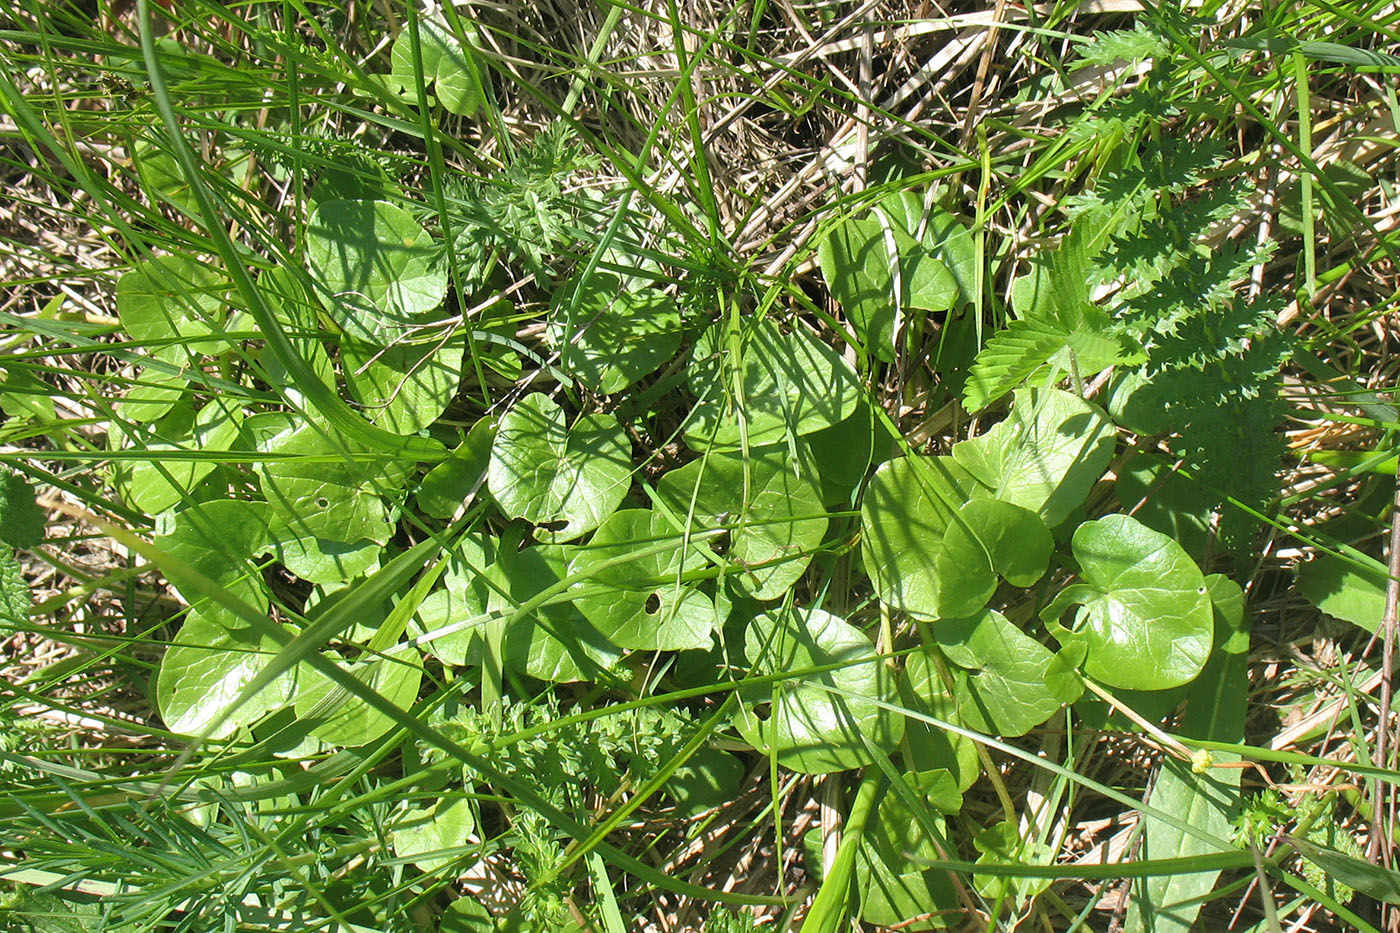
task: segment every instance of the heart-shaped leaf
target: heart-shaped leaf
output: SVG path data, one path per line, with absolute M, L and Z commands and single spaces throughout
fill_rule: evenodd
M 731 333 L 723 321 L 712 326 L 698 340 L 690 370 L 690 390 L 699 400 L 685 429 L 686 442 L 694 449 L 703 451 L 719 447 L 756 447 L 783 442 L 789 437 L 810 434 L 849 418 L 865 391 L 851 364 L 800 325 L 786 334 L 771 320 L 763 319 L 751 323 L 740 332 Z
M 466 798 L 452 797 L 440 799 L 430 806 L 412 808 L 398 815 L 390 825 L 390 839 L 396 858 L 410 860 L 423 871 L 431 873 L 443 868 L 458 858 L 462 857 L 462 853 L 442 852 L 468 845 L 476 824 L 473 801 Z
M 215 323 L 223 306 L 228 283 L 224 277 L 208 266 L 188 257 L 178 255 L 153 257 L 118 279 L 116 295 L 117 312 L 124 330 L 136 341 L 149 342 L 206 336 L 215 332 Z
M 167 729 L 181 734 L 198 734 L 226 715 L 211 737 L 222 738 L 288 704 L 292 680 L 285 676 L 276 679 L 239 707 L 233 706 L 243 689 L 268 666 L 277 650 L 277 643 L 247 628 L 230 629 L 219 622 L 194 613 L 189 616 L 162 660 L 156 684 L 156 700 Z
M 325 744 L 336 747 L 355 747 L 374 741 L 394 727 L 393 720 L 358 697 L 341 689 L 325 674 L 304 662 L 298 667 L 294 706 L 299 723 L 309 729 L 311 735 Z M 380 697 L 400 709 L 408 709 L 416 699 L 423 672 L 421 658 L 415 650 L 401 646 L 370 660 L 338 664 L 341 669 L 378 693 Z
M 268 611 L 269 599 L 257 569 L 248 558 L 266 551 L 270 530 L 268 508 L 265 503 L 238 499 L 225 499 L 200 503 L 161 517 L 153 542 L 160 550 L 191 567 L 261 613 Z M 209 619 L 220 621 L 232 627 L 242 627 L 235 615 L 193 593 L 180 593 L 194 609 Z
M 445 664 L 460 666 L 479 662 L 481 634 L 492 591 L 485 574 L 495 555 L 494 540 L 482 534 L 467 534 L 458 540 L 448 565 L 441 577 L 441 587 L 428 594 L 420 604 L 409 630 L 415 636 L 429 635 L 431 639 L 424 644 L 426 650 Z M 436 631 L 450 627 L 454 630 L 441 635 L 432 635 Z
M 584 578 L 584 587 L 592 594 L 578 596 L 574 604 L 602 635 L 620 648 L 636 650 L 679 650 L 710 647 L 712 631 L 719 625 L 713 600 L 695 588 L 681 582 L 680 573 L 705 566 L 698 544 L 688 542 L 662 515 L 646 510 L 619 510 L 600 526 L 587 546 L 577 550 L 570 573 Z
M 132 505 L 150 513 L 160 512 L 178 503 L 202 480 L 219 466 L 218 457 L 209 455 L 231 448 L 238 437 L 243 412 L 238 400 L 218 396 L 205 404 L 196 415 L 189 431 L 172 443 L 155 442 L 145 443 L 144 448 L 152 459 L 137 461 L 131 469 L 127 498 Z M 185 454 L 179 458 L 161 457 L 161 453 L 175 451 Z
M 439 250 L 432 238 L 407 211 L 387 201 L 332 200 L 321 203 L 311 215 L 306 232 L 306 255 L 329 313 L 342 330 L 358 340 L 384 347 L 408 336 L 410 329 L 425 322 L 421 318 L 441 303 L 446 291 L 446 273 L 439 260 Z
M 950 663 L 956 666 L 960 688 L 955 699 L 959 721 L 968 728 L 994 735 L 1019 737 L 1045 721 L 1064 705 L 1077 699 L 1083 688 L 1076 673 L 1057 660 L 1056 656 L 995 611 L 986 611 L 974 618 L 938 621 L 931 630 L 939 648 Z M 933 697 L 945 689 L 928 655 L 916 652 L 908 661 L 909 678 L 916 691 Z
M 1038 513 L 1049 527 L 1057 527 L 1081 503 L 1106 470 L 1113 454 L 1114 428 L 1107 417 L 1098 407 L 1058 389 L 1047 390 L 1019 389 L 1009 417 L 984 435 L 954 445 L 952 458 L 998 498 Z
M 917 860 L 930 861 L 939 858 L 939 848 L 924 827 L 927 822 L 942 836 L 946 827 L 942 815 L 914 814 L 899 792 L 889 791 L 881 798 L 873 819 L 867 824 L 856 858 L 855 880 L 860 899 L 860 917 L 867 923 L 883 927 L 897 926 L 901 930 L 919 931 L 943 928 L 947 922 L 931 913 L 958 908 L 959 902 L 947 872 L 922 868 Z M 941 786 L 944 781 L 953 782 L 948 772 L 942 770 L 903 777 L 912 786 L 911 792 L 928 799 L 928 785 Z M 951 795 L 961 803 L 955 787 Z
M 504 646 L 506 663 L 532 677 L 553 682 L 589 681 L 620 659 L 620 652 L 590 625 L 571 600 L 561 600 L 541 606 L 511 622 L 506 629 Z M 496 584 L 491 593 L 488 608 L 494 614 L 511 615 L 522 604 L 565 579 L 576 549 L 557 545 L 538 545 L 513 553 L 501 553 L 489 576 Z
M 446 27 L 429 19 L 419 19 L 418 31 L 423 81 L 442 107 L 453 115 L 472 117 L 482 104 L 483 96 L 481 81 L 472 50 L 463 46 Z M 391 50 L 391 72 L 385 84 L 412 105 L 417 106 L 418 71 L 415 67 L 410 33 L 405 29 L 396 39 Z
M 559 350 L 563 367 L 589 389 L 603 395 L 615 393 L 651 374 L 674 355 L 681 341 L 681 318 L 675 300 L 656 286 L 633 278 L 625 282 L 620 276 L 598 270 L 591 274 L 568 319 L 563 319 L 565 308 L 557 308 L 549 330 L 549 340 Z M 574 279 L 556 292 L 558 296 L 571 295 L 579 283 Z
M 462 443 L 424 476 L 416 497 L 420 509 L 431 517 L 450 519 L 473 494 L 479 492 L 485 481 L 496 429 L 489 418 L 481 418 L 471 427 Z
M 437 421 L 455 397 L 460 382 L 465 340 L 463 333 L 451 332 L 438 339 L 414 342 L 395 342 L 382 349 L 347 338 L 341 344 L 341 356 L 347 387 L 368 420 L 396 434 L 415 434 Z
M 742 571 L 730 578 L 747 594 L 762 601 L 779 597 L 800 578 L 826 533 L 827 521 L 819 490 L 809 478 L 797 475 L 788 461 L 785 448 L 752 449 L 748 458 L 736 453 L 712 453 L 664 475 L 657 485 L 657 497 L 678 523 L 677 528 L 689 527 L 692 533 L 729 528 L 727 558 Z
M 1071 543 L 1084 583 L 1066 588 L 1041 614 L 1051 625 L 1072 605 L 1080 604 L 1074 631 L 1056 631 L 1056 637 L 1066 645 L 1081 643 L 1086 650 L 1085 672 L 1109 686 L 1142 690 L 1162 690 L 1190 682 L 1199 674 L 1211 651 L 1213 640 L 1213 610 L 1203 574 L 1178 543 L 1126 515 L 1110 515 L 1078 526 Z
M 296 535 L 290 526 L 279 521 L 268 551 L 291 573 L 305 581 L 316 584 L 331 584 L 348 580 L 363 573 L 375 564 L 383 550 L 381 545 L 369 539 L 347 542 L 318 537 L 313 534 Z
M 755 675 L 802 671 L 808 668 L 839 664 L 835 669 L 819 673 L 803 674 L 741 690 L 742 707 L 734 720 L 742 736 L 759 751 L 775 756 L 781 766 L 807 773 L 826 773 L 860 767 L 894 747 L 903 732 L 903 717 L 877 704 L 890 701 L 895 680 L 867 637 L 844 620 L 822 610 L 795 608 L 757 615 L 745 633 L 745 652 Z
M 599 526 L 622 503 L 632 480 L 631 444 L 614 417 L 600 413 L 582 417 L 571 427 L 566 425 L 563 410 L 545 394 L 534 393 L 525 397 L 502 419 L 493 444 L 486 477 L 492 495 L 507 516 L 547 525 L 538 535 L 544 540 L 569 541 Z

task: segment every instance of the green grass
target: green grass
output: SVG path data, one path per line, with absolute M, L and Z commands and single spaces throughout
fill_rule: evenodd
M 948 17 L 893 4 L 449 6 L 430 17 L 413 4 L 13 3 L 0 7 L 0 543 L 0 788 L 0 926 L 21 930 L 631 930 L 1206 929 L 1386 929 L 1400 895 L 1387 820 L 1397 770 L 1385 680 L 1395 417 L 1390 350 L 1398 13 L 1361 0 L 1266 7 L 1246 17 L 1217 2 L 1115 13 L 954 4 Z

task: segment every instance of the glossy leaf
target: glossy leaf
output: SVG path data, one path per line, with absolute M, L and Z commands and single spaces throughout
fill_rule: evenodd
M 311 735 L 325 744 L 336 747 L 353 747 L 366 744 L 383 735 L 394 726 L 393 720 L 358 697 L 343 691 L 324 673 L 303 662 L 298 666 L 294 708 L 299 722 L 309 729 Z M 342 669 L 376 692 L 385 700 L 401 709 L 408 709 L 416 699 L 422 676 L 422 662 L 417 652 L 411 648 L 399 647 L 386 652 L 384 656 L 355 662 L 337 662 Z
M 152 459 L 137 461 L 133 466 L 130 475 L 127 498 L 130 503 L 150 513 L 160 512 L 178 503 L 203 479 L 215 470 L 219 463 L 217 456 L 162 458 L 161 452 L 178 451 L 196 454 L 211 454 L 229 449 L 237 439 L 242 418 L 242 410 L 237 400 L 217 397 L 205 404 L 196 415 L 190 431 L 172 443 L 150 442 L 142 445 Z
M 808 477 L 796 475 L 782 447 L 751 451 L 747 459 L 736 453 L 712 453 L 664 475 L 656 486 L 657 497 L 681 528 L 689 527 L 692 533 L 728 528 L 727 559 L 741 570 L 729 578 L 746 594 L 762 601 L 780 596 L 800 578 L 826 533 L 827 521 L 819 490 Z
M 421 19 L 417 21 L 423 81 L 431 94 L 446 111 L 459 116 L 472 117 L 484 103 L 481 80 L 472 49 L 463 46 L 445 26 L 428 19 Z M 418 71 L 415 67 L 410 36 L 406 29 L 397 37 L 391 50 L 391 73 L 385 82 L 390 91 L 399 94 L 412 106 L 417 106 Z
M 191 567 L 261 613 L 267 612 L 269 600 L 258 569 L 249 559 L 266 551 L 270 534 L 269 511 L 265 503 L 238 499 L 225 499 L 200 503 L 163 516 L 153 541 L 157 548 Z M 180 593 L 192 606 L 207 617 L 235 627 L 243 625 L 226 610 L 203 599 L 194 593 Z
M 434 240 L 405 209 L 384 201 L 333 200 L 320 203 L 309 219 L 306 234 L 306 255 L 320 287 L 322 299 L 335 323 L 353 338 L 384 347 L 409 336 L 410 329 L 425 322 L 421 318 L 441 303 L 446 291 L 446 275 Z
M 449 563 L 441 577 L 441 587 L 429 593 L 420 604 L 408 631 L 415 636 L 430 635 L 439 629 L 454 628 L 451 632 L 433 637 L 420 646 L 445 664 L 456 666 L 478 663 L 480 654 L 480 637 L 492 591 L 486 576 L 487 569 L 494 559 L 494 540 L 482 534 L 468 534 L 458 539 Z
M 921 869 L 916 859 L 932 861 L 939 858 L 939 848 L 924 828 L 928 822 L 941 834 L 945 828 L 944 817 L 933 814 L 915 816 L 900 793 L 888 789 L 881 799 L 874 817 L 867 825 L 856 860 L 855 881 L 860 900 L 860 916 L 864 923 L 913 931 L 940 929 L 948 925 L 951 918 L 937 916 L 938 911 L 956 909 L 960 904 L 948 873 L 940 870 Z M 906 775 L 904 779 L 915 786 L 910 793 L 933 789 L 920 784 L 937 785 L 949 773 L 941 771 L 922 775 Z
M 681 582 L 679 574 L 706 566 L 697 544 L 689 543 L 662 515 L 646 510 L 619 510 L 600 526 L 587 546 L 579 549 L 571 565 L 571 574 L 584 578 L 581 586 L 593 593 L 575 598 L 575 605 L 599 633 L 620 648 L 635 650 L 676 650 L 708 648 L 712 642 L 711 632 L 720 625 L 713 600 L 694 587 Z
M 442 851 L 468 846 L 476 823 L 473 810 L 474 802 L 466 798 L 454 797 L 439 799 L 430 806 L 412 808 L 398 815 L 392 822 L 390 839 L 394 854 L 397 858 L 410 860 L 425 872 L 434 872 L 447 866 L 465 854 Z
M 742 708 L 734 719 L 742 736 L 759 751 L 776 756 L 779 765 L 806 773 L 826 773 L 860 767 L 895 746 L 903 732 L 903 718 L 873 702 L 890 702 L 895 680 L 867 637 L 844 620 L 823 610 L 796 608 L 758 615 L 746 630 L 744 651 L 756 676 L 840 663 L 840 667 L 823 673 L 794 675 L 790 678 L 741 690 Z
M 1018 390 L 1009 416 L 986 434 L 954 445 L 952 458 L 997 498 L 1038 513 L 1051 529 L 1062 523 L 1087 497 L 1091 488 L 1104 474 L 1112 457 L 1115 437 L 1112 423 L 1099 408 L 1062 390 Z
M 800 325 L 785 334 L 776 323 L 765 319 L 751 322 L 739 334 L 731 334 L 723 321 L 712 326 L 698 340 L 690 370 L 690 389 L 698 401 L 685 430 L 686 443 L 698 451 L 745 446 L 754 448 L 786 441 L 787 437 L 810 434 L 839 423 L 851 415 L 864 390 L 854 369 L 844 358 Z
M 508 665 L 532 677 L 553 682 L 590 681 L 620 658 L 618 650 L 593 628 L 570 600 L 563 599 L 541 606 L 509 623 L 505 633 L 505 660 Z M 509 616 L 524 603 L 567 578 L 569 564 L 576 553 L 574 548 L 554 545 L 536 545 L 514 553 L 502 553 L 490 572 L 495 584 L 488 601 L 488 610 Z
M 457 393 L 465 349 L 464 334 L 457 332 L 424 341 L 409 342 L 399 341 L 381 349 L 348 339 L 341 343 L 341 359 L 348 388 L 368 420 L 396 434 L 415 434 L 431 425 L 441 417 Z
M 1389 574 L 1385 564 L 1354 548 L 1344 547 L 1340 550 L 1347 560 L 1325 553 L 1318 553 L 1310 560 L 1299 565 L 1296 573 L 1299 590 L 1317 608 L 1335 617 L 1356 625 L 1369 632 L 1375 632 L 1384 617 Z
M 164 722 L 173 733 L 200 734 L 224 716 L 222 723 L 211 735 L 220 739 L 286 705 L 290 696 L 291 678 L 280 676 L 241 706 L 233 706 L 242 691 L 270 663 L 277 650 L 277 643 L 247 628 L 232 629 L 215 620 L 196 614 L 188 616 L 175 640 L 163 657 L 156 683 L 156 701 Z
M 1110 515 L 1079 526 L 1071 543 L 1084 583 L 1068 587 L 1041 614 L 1052 623 L 1071 605 L 1080 604 L 1074 630 L 1056 633 L 1062 644 L 1082 644 L 1087 652 L 1084 671 L 1109 686 L 1155 691 L 1189 683 L 1199 674 L 1210 653 L 1213 641 L 1213 614 L 1205 580 L 1199 568 L 1176 542 L 1125 515 Z
M 471 427 L 462 443 L 424 476 L 416 497 L 419 507 L 424 513 L 437 518 L 450 519 L 474 494 L 479 494 L 485 485 L 491 450 L 496 430 L 489 418 L 481 418 Z
M 630 486 L 632 471 L 631 445 L 614 416 L 602 414 L 586 415 L 568 427 L 560 405 L 541 393 L 527 395 L 502 419 L 492 447 L 486 478 L 493 497 L 507 516 L 546 526 L 538 532 L 543 540 L 569 541 L 599 526 L 622 502 Z

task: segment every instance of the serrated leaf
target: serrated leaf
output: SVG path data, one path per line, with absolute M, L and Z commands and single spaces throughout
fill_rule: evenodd
M 860 767 L 895 746 L 903 732 L 903 717 L 876 704 L 890 701 L 895 681 L 868 638 L 846 621 L 823 610 L 794 608 L 758 615 L 745 633 L 745 654 L 757 676 L 837 663 L 844 665 L 828 672 L 794 677 L 740 690 L 741 707 L 734 720 L 742 736 L 759 751 L 776 757 L 779 765 L 806 773 L 826 773 Z
M 407 211 L 389 202 L 337 200 L 321 203 L 308 220 L 305 249 L 310 267 L 320 287 L 320 296 L 333 320 L 350 336 L 382 348 L 408 336 L 411 329 L 425 323 L 423 317 L 441 303 L 446 291 L 446 273 L 439 261 L 439 250 L 432 238 Z
M 507 516 L 546 526 L 537 531 L 537 536 L 546 541 L 567 542 L 599 526 L 623 501 L 632 481 L 631 445 L 614 416 L 603 414 L 586 415 L 568 427 L 562 408 L 542 393 L 530 393 L 502 418 L 492 448 L 486 477 L 492 496 Z
M 1110 515 L 1078 526 L 1071 543 L 1084 583 L 1067 589 L 1041 613 L 1048 623 L 1057 620 L 1068 606 L 1079 603 L 1075 631 L 1056 633 L 1062 644 L 1082 643 L 1086 649 L 1085 672 L 1110 686 L 1143 690 L 1161 690 L 1188 683 L 1197 677 L 1209 656 L 1213 641 L 1213 615 L 1205 580 L 1199 568 L 1176 542 L 1125 515 Z
M 4 467 L 0 469 L 0 542 L 19 548 L 29 548 L 38 544 L 44 539 L 46 522 L 44 514 L 37 504 L 34 490 L 23 475 Z
M 11 631 L 24 628 L 30 621 L 32 602 L 31 592 L 20 565 L 13 551 L 7 547 L 0 546 L 0 631 Z
M 719 626 L 714 601 L 699 590 L 680 581 L 680 574 L 706 566 L 697 544 L 689 543 L 662 515 L 646 510 L 623 510 L 614 513 L 599 527 L 588 545 L 578 550 L 571 564 L 570 574 L 582 577 L 584 586 L 597 592 L 593 595 L 579 595 L 574 604 L 600 634 L 622 649 L 662 651 L 708 648 L 712 642 L 711 632 Z
M 162 660 L 156 683 L 156 699 L 162 717 L 170 731 L 185 734 L 201 734 L 221 717 L 226 716 L 211 738 L 223 738 L 288 704 L 292 680 L 287 674 L 277 678 L 240 707 L 233 706 L 243 689 L 271 663 L 278 643 L 247 628 L 231 629 L 217 621 L 198 614 L 190 614 Z
M 681 341 L 681 316 L 675 300 L 659 288 L 640 279 L 625 279 L 610 272 L 596 271 L 592 273 L 568 320 L 563 320 L 563 309 L 557 307 L 548 332 L 550 342 L 559 350 L 562 367 L 592 391 L 606 395 L 616 393 L 651 374 L 676 353 Z M 579 283 L 573 279 L 555 292 L 558 299 L 571 294 Z
M 711 326 L 698 340 L 689 375 L 691 393 L 699 400 L 685 429 L 686 442 L 697 451 L 744 446 L 757 447 L 784 442 L 790 437 L 810 434 L 849 418 L 865 391 L 852 365 L 801 325 L 786 334 L 772 320 L 760 319 L 745 326 L 740 334 L 730 334 L 724 321 Z
M 826 533 L 827 520 L 819 491 L 810 479 L 795 474 L 782 448 L 751 450 L 748 459 L 737 453 L 712 453 L 664 475 L 657 484 L 657 497 L 682 529 L 688 525 L 692 533 L 729 529 L 726 557 L 741 570 L 730 577 L 745 594 L 762 601 L 780 596 L 800 578 Z

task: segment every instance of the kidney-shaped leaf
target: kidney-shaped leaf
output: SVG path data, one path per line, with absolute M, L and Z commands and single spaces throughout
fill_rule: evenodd
M 270 602 L 257 570 L 248 559 L 266 550 L 270 529 L 266 503 L 248 500 L 228 499 L 200 503 L 161 517 L 153 542 L 160 550 L 193 568 L 251 606 L 259 614 L 266 613 Z M 238 618 L 216 604 L 211 604 L 194 593 L 180 592 L 192 607 L 210 618 L 220 619 L 233 627 L 241 625 Z
M 506 515 L 546 526 L 537 533 L 542 540 L 569 541 L 599 526 L 623 501 L 632 480 L 631 444 L 613 415 L 598 414 L 581 417 L 570 429 L 560 406 L 543 393 L 532 393 L 520 401 L 502 420 L 493 443 L 486 478 L 492 496 Z
M 480 636 L 492 592 L 485 574 L 494 557 L 493 539 L 483 534 L 468 534 L 459 539 L 441 581 L 442 586 L 427 595 L 420 604 L 409 631 L 416 636 L 429 635 L 439 630 L 450 630 L 434 636 L 424 645 L 429 652 L 445 664 L 460 666 L 476 662 L 479 656 Z
M 433 872 L 444 867 L 463 854 L 443 851 L 466 846 L 475 827 L 475 820 L 472 800 L 465 798 L 441 798 L 429 807 L 409 809 L 398 816 L 391 824 L 391 842 L 395 856 L 401 859 L 409 859 L 425 872 Z
M 421 323 L 420 317 L 440 305 L 446 291 L 446 276 L 435 241 L 407 211 L 386 201 L 333 200 L 321 203 L 312 214 L 307 227 L 306 253 L 312 271 L 321 287 L 322 296 L 333 319 L 348 335 L 383 347 L 406 335 L 408 328 Z
M 692 532 L 729 528 L 727 557 L 742 570 L 731 578 L 751 597 L 763 600 L 778 598 L 800 578 L 826 533 L 827 519 L 818 488 L 809 478 L 797 475 L 787 460 L 786 448 L 751 450 L 747 459 L 738 453 L 712 453 L 664 475 L 657 485 L 657 497 L 679 522 L 688 522 Z
M 890 701 L 895 688 L 894 678 L 868 638 L 846 621 L 822 610 L 795 608 L 757 616 L 745 632 L 745 652 L 755 675 L 800 671 L 807 668 L 838 664 L 834 670 L 791 677 L 742 689 L 742 705 L 734 720 L 740 732 L 756 749 L 776 757 L 779 764 L 804 773 L 826 773 L 859 767 L 871 762 L 876 755 L 888 753 L 903 733 L 903 717 L 877 704 Z
M 1055 632 L 1063 644 L 1082 643 L 1087 652 L 1084 671 L 1107 685 L 1126 689 L 1162 690 L 1188 683 L 1198 675 L 1209 656 L 1213 642 L 1213 610 L 1202 571 L 1175 541 L 1126 515 L 1110 515 L 1078 526 L 1071 543 L 1084 583 L 1066 588 L 1041 614 L 1054 630 L 1055 622 L 1069 605 L 1080 604 L 1074 630 Z
M 144 342 L 204 336 L 214 332 L 214 321 L 223 304 L 223 296 L 229 284 L 222 276 L 207 266 L 192 259 L 177 255 L 157 257 L 145 262 L 118 280 L 116 296 L 117 311 L 123 327 L 134 340 Z
M 583 578 L 582 584 L 591 595 L 579 595 L 574 604 L 602 635 L 621 648 L 637 650 L 670 650 L 703 649 L 711 646 L 711 633 L 718 624 L 714 602 L 700 591 L 680 581 L 679 573 L 706 565 L 697 544 L 690 543 L 661 515 L 650 511 L 629 509 L 616 512 L 598 529 L 588 545 L 577 550 L 570 572 Z
M 571 599 L 549 601 L 507 623 L 504 642 L 506 664 L 532 677 L 553 682 L 591 681 L 620 658 L 620 652 L 590 625 Z M 494 614 L 513 616 L 521 605 L 566 579 L 576 548 L 556 545 L 536 545 L 514 553 L 500 553 L 497 563 L 488 570 L 490 580 L 496 583 L 488 599 L 488 609 Z
M 352 747 L 366 744 L 388 732 L 395 724 L 392 719 L 363 700 L 339 687 L 325 674 L 303 662 L 299 666 L 294 706 L 298 720 L 309 729 L 311 735 L 330 746 Z M 411 648 L 399 647 L 371 660 L 339 664 L 344 671 L 377 692 L 379 696 L 400 709 L 407 709 L 416 699 L 422 676 L 422 662 L 417 652 Z
M 625 282 L 615 274 L 600 271 L 592 273 L 568 320 L 563 319 L 564 308 L 556 309 L 557 319 L 550 324 L 550 340 L 560 350 L 562 366 L 583 384 L 601 394 L 613 394 L 649 375 L 674 355 L 681 342 L 681 318 L 675 300 L 654 285 L 635 279 Z M 556 293 L 561 296 L 571 294 L 578 282 L 573 281 Z
M 459 116 L 473 116 L 482 103 L 482 86 L 472 50 L 464 46 L 443 26 L 429 19 L 420 19 L 418 23 L 419 44 L 423 79 L 444 109 Z M 416 107 L 417 101 L 418 71 L 415 67 L 412 51 L 412 37 L 406 28 L 397 37 L 391 50 L 391 74 L 386 82 L 389 88 Z
M 729 335 L 725 321 L 713 325 L 698 341 L 689 375 L 690 388 L 699 400 L 685 429 L 686 441 L 697 451 L 720 447 L 760 446 L 782 442 L 790 436 L 806 435 L 837 424 L 851 415 L 864 390 L 852 365 L 811 333 L 799 327 L 785 334 L 773 321 L 763 319 L 750 324 L 739 334 Z
M 1064 521 L 1106 471 L 1112 456 L 1115 436 L 1112 423 L 1099 408 L 1057 388 L 1047 391 L 1024 389 L 1017 392 L 1009 417 L 985 434 L 954 445 L 952 457 L 998 498 L 1038 513 L 1052 529 Z
M 424 342 L 395 342 L 382 349 L 348 339 L 342 342 L 341 355 L 347 386 L 368 420 L 396 434 L 414 435 L 440 418 L 454 397 L 460 381 L 465 337 L 460 332 Z
M 290 694 L 290 678 L 278 677 L 242 705 L 234 705 L 242 690 L 269 664 L 277 649 L 276 643 L 247 628 L 231 629 L 217 621 L 194 614 L 189 616 L 162 660 L 156 684 L 157 704 L 167 727 L 176 733 L 199 734 L 223 717 L 221 725 L 210 735 L 220 739 L 286 705 Z

